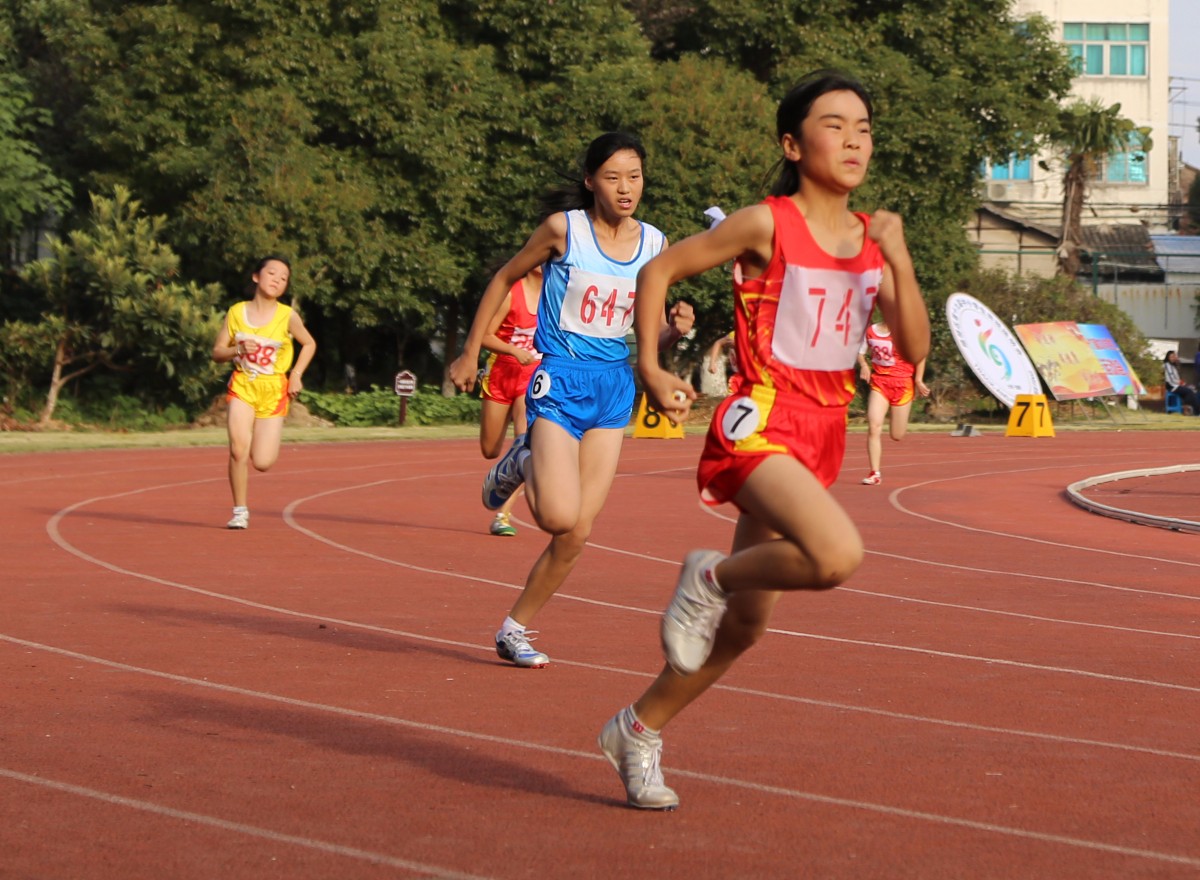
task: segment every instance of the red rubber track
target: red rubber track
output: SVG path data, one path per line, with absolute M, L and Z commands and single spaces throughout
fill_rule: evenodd
M 551 666 L 521 671 L 498 661 L 490 641 L 544 542 L 521 505 L 517 538 L 491 538 L 478 497 L 484 465 L 474 441 L 287 445 L 274 472 L 251 478 L 251 530 L 229 533 L 224 449 L 145 450 L 0 456 L 3 604 L 0 626 L 0 871 L 2 878 L 570 878 L 1184 878 L 1200 873 L 1200 538 L 1092 515 L 1069 502 L 1063 488 L 1090 475 L 1195 461 L 1196 433 L 1062 432 L 1054 438 L 917 434 L 885 447 L 884 485 L 864 488 L 865 436 L 851 435 L 848 467 L 833 491 L 858 522 L 870 552 L 860 571 L 839 590 L 784 597 L 765 639 L 665 732 L 664 773 L 683 801 L 675 814 L 629 810 L 616 776 L 594 745 L 601 724 L 638 695 L 661 665 L 657 621 L 688 549 L 729 545 L 733 509 L 702 510 L 692 478 L 701 440 L 628 440 L 612 494 L 577 570 L 535 623 Z

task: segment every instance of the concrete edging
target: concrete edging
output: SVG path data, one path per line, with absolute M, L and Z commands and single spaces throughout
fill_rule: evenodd
M 1116 472 L 1087 478 L 1068 485 L 1066 491 L 1071 501 L 1088 511 L 1138 524 L 1152 526 L 1177 531 L 1200 533 L 1200 522 L 1160 516 L 1115 507 L 1085 498 L 1080 494 L 1082 490 L 1105 483 L 1118 481 L 1122 479 L 1173 474 L 1200 470 L 1200 464 L 1192 464 Z

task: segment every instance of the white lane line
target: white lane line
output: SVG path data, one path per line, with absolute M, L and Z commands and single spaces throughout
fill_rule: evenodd
M 481 876 L 454 871 L 443 867 L 409 860 L 317 839 L 278 832 L 273 830 L 191 811 L 183 810 L 73 784 L 24 773 L 0 767 L 0 776 L 14 781 L 160 816 L 215 828 L 265 840 L 304 848 L 378 865 L 402 869 L 424 876 L 454 880 L 487 880 Z
M 898 817 L 921 822 L 986 832 L 1015 838 L 1053 843 L 1071 847 L 1200 868 L 1200 858 L 1170 853 L 1128 847 L 1063 835 L 1053 834 L 872 802 L 831 796 L 780 786 L 688 770 L 672 769 L 670 774 L 721 786 L 726 786 L 798 800 Z M 178 683 L 330 714 L 535 752 L 591 761 L 607 760 L 597 754 L 461 729 L 325 704 L 188 677 L 104 659 L 0 634 L 0 640 L 121 671 L 163 679 Z M 239 830 L 234 822 L 218 826 Z M 287 841 L 301 843 L 304 837 Z M 37 781 L 38 777 L 28 777 L 26 781 Z
M 168 486 L 148 487 L 114 495 L 80 501 L 56 513 L 47 523 L 47 531 L 54 542 L 71 554 L 110 571 L 172 588 L 275 613 L 371 631 L 422 639 L 427 637 L 379 626 L 283 608 L 148 575 L 101 560 L 75 547 L 61 535 L 58 524 L 68 514 L 92 502 L 206 481 L 190 481 Z M 1061 667 L 865 640 L 855 640 L 807 632 L 770 628 L 768 632 L 778 635 L 926 655 L 936 657 L 1012 667 L 1190 692 L 1200 692 L 1200 688 L 1155 680 L 1118 676 L 1067 667 Z M 371 487 L 396 480 L 386 479 L 355 486 L 332 489 L 294 500 L 284 509 L 283 518 L 292 527 L 320 542 L 352 555 L 358 555 L 381 563 L 427 574 L 517 590 L 523 586 L 483 577 L 413 565 L 342 544 L 304 527 L 295 521 L 294 509 L 302 503 L 337 493 Z M 560 598 L 594 606 L 656 616 L 660 611 L 558 592 Z M 658 561 L 655 557 L 623 551 L 632 556 Z
M 891 594 L 846 587 L 838 587 L 839 591 L 872 597 L 892 600 L 903 603 L 911 603 L 1000 616 L 1050 623 L 1084 627 L 1141 635 L 1146 635 L 1195 640 L 1200 640 L 1200 634 L 1172 632 L 1082 621 L 987 608 L 977 606 L 923 599 L 899 594 Z M 888 556 L 892 554 L 878 554 Z
M 271 605 L 168 580 L 126 569 L 96 558 L 73 546 L 58 533 L 56 520 L 52 519 L 47 528 L 53 540 L 69 553 L 105 569 L 162 586 L 289 617 L 325 623 L 422 642 L 481 651 L 491 651 L 473 643 L 439 638 L 430 635 Z M 935 725 L 964 726 L 984 732 L 993 732 L 1011 736 L 1030 737 L 1196 760 L 1195 755 L 1078 738 L 1064 738 L 1017 729 L 1000 728 L 984 725 L 968 725 L 936 718 L 889 712 L 868 707 L 840 704 L 740 688 L 719 684 L 713 687 L 718 690 L 873 714 L 908 721 L 916 720 Z M 520 586 L 454 572 L 437 571 L 378 556 L 343 545 L 296 524 L 295 528 L 336 549 L 355 555 L 361 555 L 386 564 L 450 578 L 484 583 L 519 590 Z M 559 593 L 560 597 L 605 608 L 657 616 L 661 611 Z M 649 677 L 646 672 L 560 660 L 555 663 L 611 673 Z M 829 637 L 774 628 L 768 631 L 778 635 L 824 640 Z M 288 506 L 284 516 L 294 524 L 294 507 L 309 499 L 298 499 Z M 877 648 L 916 651 L 933 655 L 930 650 L 875 644 Z M 1031 667 L 1054 673 L 1070 673 L 1074 671 L 1050 667 Z M 86 499 L 59 513 L 56 518 L 89 503 Z M 1168 687 L 1173 686 L 1152 680 L 1145 683 L 1151 686 Z M 336 489 L 310 496 L 314 498 L 344 490 Z M 986 664 L 997 662 L 984 657 L 975 659 Z M 364 485 L 371 486 L 390 481 L 384 480 Z M 1133 684 L 1143 683 L 1132 679 Z
M 889 495 L 889 502 L 899 511 L 915 518 L 956 529 L 1058 548 L 1081 550 L 1087 552 L 1189 567 L 1200 567 L 1200 561 L 1193 561 L 1125 552 L 1104 547 L 1086 546 L 973 526 L 921 513 L 908 507 L 900 500 L 900 496 L 907 492 L 940 484 L 991 477 L 1001 477 L 1016 474 L 1056 469 L 1060 466 L 1050 466 L 1000 471 L 988 471 L 924 481 L 895 489 Z
M 870 555 L 894 559 L 921 565 L 964 571 L 972 573 L 1033 580 L 1096 588 L 1134 594 L 1183 599 L 1189 601 L 1200 600 L 1200 596 L 1175 592 L 1123 586 L 1103 582 L 1023 572 L 1011 569 L 993 569 L 944 561 L 936 558 L 912 556 L 868 549 L 866 553 Z M 706 512 L 712 517 L 735 524 L 737 519 L 715 509 L 707 508 Z M 1059 619 L 1058 622 L 1070 625 L 1095 625 L 1069 619 Z M 1076 549 L 1090 553 L 1092 548 L 1068 545 L 1059 545 L 1069 549 Z M 1137 559 L 1149 558 L 1132 554 L 1125 554 L 1114 551 L 1112 555 L 1127 556 Z M 983 607 L 965 606 L 982 612 L 997 613 Z M 836 589 L 843 591 L 861 592 L 849 587 L 840 586 Z M 1155 561 L 1166 562 L 1173 561 L 1154 558 Z M 1132 629 L 1116 627 L 1131 632 L 1138 632 Z M 1178 632 L 1165 634 L 1179 636 Z M 1004 533 L 994 533 L 1004 538 Z

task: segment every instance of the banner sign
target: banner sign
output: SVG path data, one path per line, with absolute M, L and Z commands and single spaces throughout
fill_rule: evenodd
M 1067 400 L 1112 395 L 1116 393 L 1111 381 L 1095 352 L 1074 322 L 1050 322 L 1046 323 L 1015 325 L 1015 329 L 1038 370 L 1056 400 Z
M 1020 394 L 1038 395 L 1042 393 L 1041 383 L 1033 364 L 1018 340 L 999 318 L 981 302 L 964 293 L 954 293 L 947 300 L 946 308 L 949 327 L 960 352 L 974 373 L 993 396 L 1011 410 Z
M 1126 359 L 1106 326 L 1090 324 L 1079 324 L 1078 328 L 1096 355 L 1102 367 L 1105 371 L 1117 395 L 1143 395 L 1148 392 Z

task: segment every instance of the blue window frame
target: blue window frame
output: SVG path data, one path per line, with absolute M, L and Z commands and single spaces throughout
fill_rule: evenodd
M 1095 23 L 1069 22 L 1064 24 L 1063 37 L 1070 58 L 1077 72 L 1085 76 L 1146 77 L 1149 37 L 1149 23 Z

